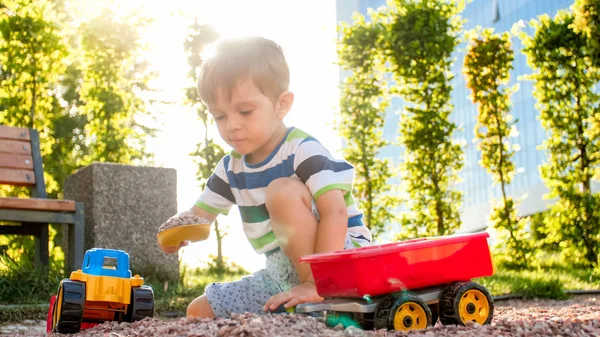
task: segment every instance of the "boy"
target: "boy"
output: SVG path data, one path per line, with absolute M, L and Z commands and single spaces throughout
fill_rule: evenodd
M 234 150 L 222 159 L 207 182 L 207 186 L 193 207 L 177 216 L 195 215 L 203 217 L 212 222 L 218 214 L 226 214 L 232 205 L 238 205 L 245 233 L 256 252 L 266 255 L 266 268 L 235 282 L 210 284 L 203 295 L 192 301 L 187 310 L 187 315 L 195 317 L 224 317 L 233 313 L 273 311 L 283 306 L 288 308 L 304 302 L 317 302 L 323 300 L 318 294 L 308 265 L 298 263 L 302 255 L 352 248 L 370 244 L 371 234 L 361 220 L 362 214 L 355 206 L 351 193 L 353 177 L 353 167 L 345 161 L 336 160 L 316 139 L 298 129 L 285 126 L 283 119 L 292 107 L 294 96 L 289 90 L 289 70 L 281 48 L 272 41 L 258 37 L 248 37 L 218 41 L 213 55 L 204 60 L 199 73 L 198 90 L 200 97 L 214 119 L 220 135 Z M 160 247 L 167 253 L 175 252 L 181 247 Z

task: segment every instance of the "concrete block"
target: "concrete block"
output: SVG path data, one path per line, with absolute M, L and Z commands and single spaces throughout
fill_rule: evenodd
M 179 266 L 177 254 L 164 254 L 157 245 L 156 236 L 158 226 L 177 212 L 176 169 L 165 168 L 133 166 L 110 163 L 94 163 L 68 176 L 64 184 L 64 198 L 83 202 L 85 207 L 85 250 L 95 247 L 102 248 L 121 249 L 129 253 L 132 272 L 138 273 L 143 277 L 151 275 L 161 280 L 177 281 L 179 277 Z

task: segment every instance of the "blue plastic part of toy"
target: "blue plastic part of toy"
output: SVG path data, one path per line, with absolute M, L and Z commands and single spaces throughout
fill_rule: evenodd
M 129 268 L 129 255 L 124 251 L 120 250 L 93 248 L 85 252 L 82 268 L 82 272 L 90 275 L 101 276 L 107 276 L 123 278 L 131 278 L 131 272 Z

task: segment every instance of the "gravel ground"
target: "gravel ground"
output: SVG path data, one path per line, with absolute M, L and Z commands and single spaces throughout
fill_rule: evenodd
M 210 224 L 210 221 L 204 218 L 198 216 L 194 216 L 190 215 L 191 216 L 176 216 L 169 219 L 159 227 L 158 231 L 159 233 L 165 230 L 185 225 L 198 224 Z
M 105 323 L 92 329 L 71 336 L 86 337 L 163 336 L 266 336 L 362 336 L 366 337 L 385 336 L 502 336 L 600 336 L 600 296 L 586 296 L 576 296 L 566 301 L 540 300 L 520 300 L 500 301 L 496 303 L 494 318 L 491 325 L 483 326 L 476 325 L 467 327 L 449 326 L 440 325 L 420 331 L 406 334 L 381 330 L 377 331 L 364 331 L 353 328 L 328 328 L 321 322 L 313 318 L 300 315 L 264 315 L 258 316 L 249 314 L 237 315 L 231 318 L 210 320 L 184 319 L 169 321 L 149 319 L 133 323 Z M 38 337 L 45 336 L 36 331 L 18 332 L 28 336 Z M 59 334 L 52 334 L 53 337 L 64 336 Z

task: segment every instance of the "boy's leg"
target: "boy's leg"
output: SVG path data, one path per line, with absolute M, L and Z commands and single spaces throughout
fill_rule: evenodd
M 256 272 L 251 275 L 245 276 L 236 281 L 228 282 L 218 282 L 212 283 L 206 286 L 204 295 L 197 298 L 188 306 L 187 315 L 194 317 L 228 317 L 233 313 L 242 313 L 246 312 L 257 313 L 262 313 L 264 304 L 268 299 L 282 290 L 275 280 L 272 279 L 265 268 Z
M 299 258 L 304 255 L 314 254 L 315 249 L 318 221 L 312 211 L 312 196 L 307 188 L 301 181 L 291 178 L 279 178 L 269 184 L 266 191 L 266 205 L 269 215 L 273 231 L 280 243 L 281 248 L 285 254 L 292 262 L 295 268 L 298 272 L 299 279 L 301 283 L 308 281 L 311 274 L 309 264 L 300 264 Z M 300 241 L 296 238 L 302 238 Z
M 206 318 L 211 318 L 215 317 L 213 310 L 208 301 L 206 294 L 196 298 L 188 305 L 187 310 L 187 317 Z

